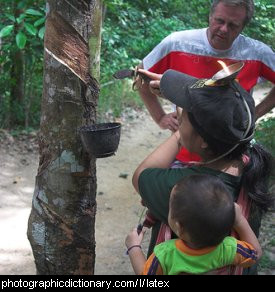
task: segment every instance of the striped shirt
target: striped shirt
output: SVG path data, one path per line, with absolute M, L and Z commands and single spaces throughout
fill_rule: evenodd
M 233 265 L 245 268 L 249 267 L 256 263 L 257 259 L 256 250 L 249 243 L 227 236 L 222 243 L 215 247 L 199 249 L 193 249 L 189 247 L 180 239 L 170 240 L 162 243 L 156 246 L 153 252 L 146 262 L 143 275 L 167 275 L 190 274 L 204 274 L 226 266 Z
M 241 85 L 249 92 L 257 83 L 260 77 L 275 83 L 275 55 L 271 48 L 259 41 L 240 35 L 237 37 L 230 48 L 226 50 L 217 50 L 211 47 L 206 34 L 207 28 L 201 29 L 174 32 L 164 39 L 144 58 L 143 63 L 144 69 L 161 74 L 169 69 L 173 69 L 197 78 L 210 78 L 218 71 L 222 69 L 221 65 L 216 61 L 221 60 L 227 65 L 240 61 L 244 61 L 245 65 L 237 77 Z

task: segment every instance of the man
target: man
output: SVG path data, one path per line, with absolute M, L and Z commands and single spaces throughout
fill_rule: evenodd
M 240 61 L 242 61 L 246 64 L 237 77 L 241 85 L 249 92 L 256 85 L 259 78 L 261 77 L 275 83 L 275 54 L 270 48 L 261 42 L 255 40 L 244 36 L 240 34 L 244 28 L 252 18 L 254 11 L 254 5 L 253 0 L 214 0 L 211 9 L 209 17 L 209 27 L 203 29 L 175 32 L 168 36 L 159 44 L 145 57 L 140 67 L 153 72 L 161 74 L 170 68 L 198 78 L 210 78 L 218 71 L 222 69 L 221 65 L 216 61 L 221 60 L 227 65 Z M 165 113 L 156 95 L 150 91 L 149 84 L 145 83 L 139 90 L 141 96 L 154 121 L 163 129 L 169 129 L 174 132 L 178 129 L 178 124 L 176 112 L 169 113 Z M 256 118 L 263 116 L 275 107 L 275 90 L 274 86 L 262 102 L 256 108 Z

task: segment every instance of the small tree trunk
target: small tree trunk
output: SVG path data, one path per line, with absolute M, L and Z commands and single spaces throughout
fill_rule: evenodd
M 11 83 L 12 81 L 11 90 L 11 96 L 13 101 L 19 103 L 17 104 L 21 104 L 24 98 L 24 75 L 23 77 L 24 69 L 24 58 L 23 51 L 18 49 L 14 54 L 12 57 L 12 62 L 13 64 L 11 70 Z
M 32 247 L 38 274 L 93 274 L 95 261 L 95 244 L 94 231 L 96 208 L 96 177 L 95 158 L 89 157 L 83 152 L 78 133 L 78 128 L 84 124 L 88 125 L 96 122 L 96 107 L 99 90 L 97 80 L 90 75 L 90 61 L 98 58 L 100 46 L 93 50 L 89 59 L 89 46 L 91 35 L 93 39 L 92 43 L 100 44 L 101 12 L 102 7 L 100 0 L 65 1 L 61 0 L 47 0 L 47 6 L 48 12 L 46 24 L 44 66 L 44 77 L 40 135 L 39 136 L 40 157 L 39 166 L 33 198 L 33 203 L 28 225 L 28 237 Z M 93 27 L 97 28 L 97 33 L 92 29 Z
M 12 60 L 12 65 L 10 73 L 11 81 L 11 87 L 10 91 L 11 95 L 11 104 L 12 110 L 11 123 L 16 123 L 17 121 L 15 120 L 16 114 L 14 111 L 14 108 L 17 108 L 18 105 L 23 106 L 24 94 L 24 51 L 17 48 L 15 52 L 12 52 L 11 58 Z M 15 18 L 19 17 L 19 16 L 22 12 L 21 10 L 17 9 L 17 4 L 18 3 L 14 2 L 14 14 Z M 23 21 L 19 24 L 15 23 L 14 31 L 15 35 L 19 32 L 23 25 Z

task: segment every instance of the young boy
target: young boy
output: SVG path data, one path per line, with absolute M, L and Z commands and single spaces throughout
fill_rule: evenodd
M 217 177 L 210 175 L 198 175 L 192 175 L 184 178 L 176 184 L 171 193 L 170 200 L 168 223 L 173 231 L 178 237 L 178 239 L 169 240 L 160 244 L 155 247 L 153 253 L 146 262 L 146 260 L 140 245 L 144 236 L 145 228 L 139 234 L 135 228 L 127 237 L 125 242 L 128 249 L 128 253 L 134 270 L 136 274 L 155 275 L 200 274 L 207 273 L 219 268 L 230 265 L 239 265 L 243 267 L 248 267 L 254 264 L 260 257 L 262 253 L 259 243 L 255 235 L 244 216 L 242 214 L 239 206 L 233 202 L 232 198 L 222 181 Z M 240 241 L 228 235 L 232 228 L 239 234 Z

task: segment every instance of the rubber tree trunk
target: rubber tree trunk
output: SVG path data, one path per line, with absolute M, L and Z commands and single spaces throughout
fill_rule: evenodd
M 100 0 L 72 0 L 68 1 L 58 0 L 47 0 L 47 15 L 45 39 L 43 90 L 41 120 L 39 140 L 40 159 L 33 198 L 32 209 L 28 224 L 28 237 L 31 244 L 36 266 L 37 274 L 45 274 L 58 275 L 62 274 L 73 275 L 93 274 L 95 262 L 95 241 L 94 232 L 96 208 L 96 177 L 95 158 L 87 156 L 83 150 L 78 133 L 78 128 L 83 125 L 89 125 L 96 122 L 96 108 L 99 91 L 98 83 L 96 79 L 99 75 L 99 59 L 102 4 Z

